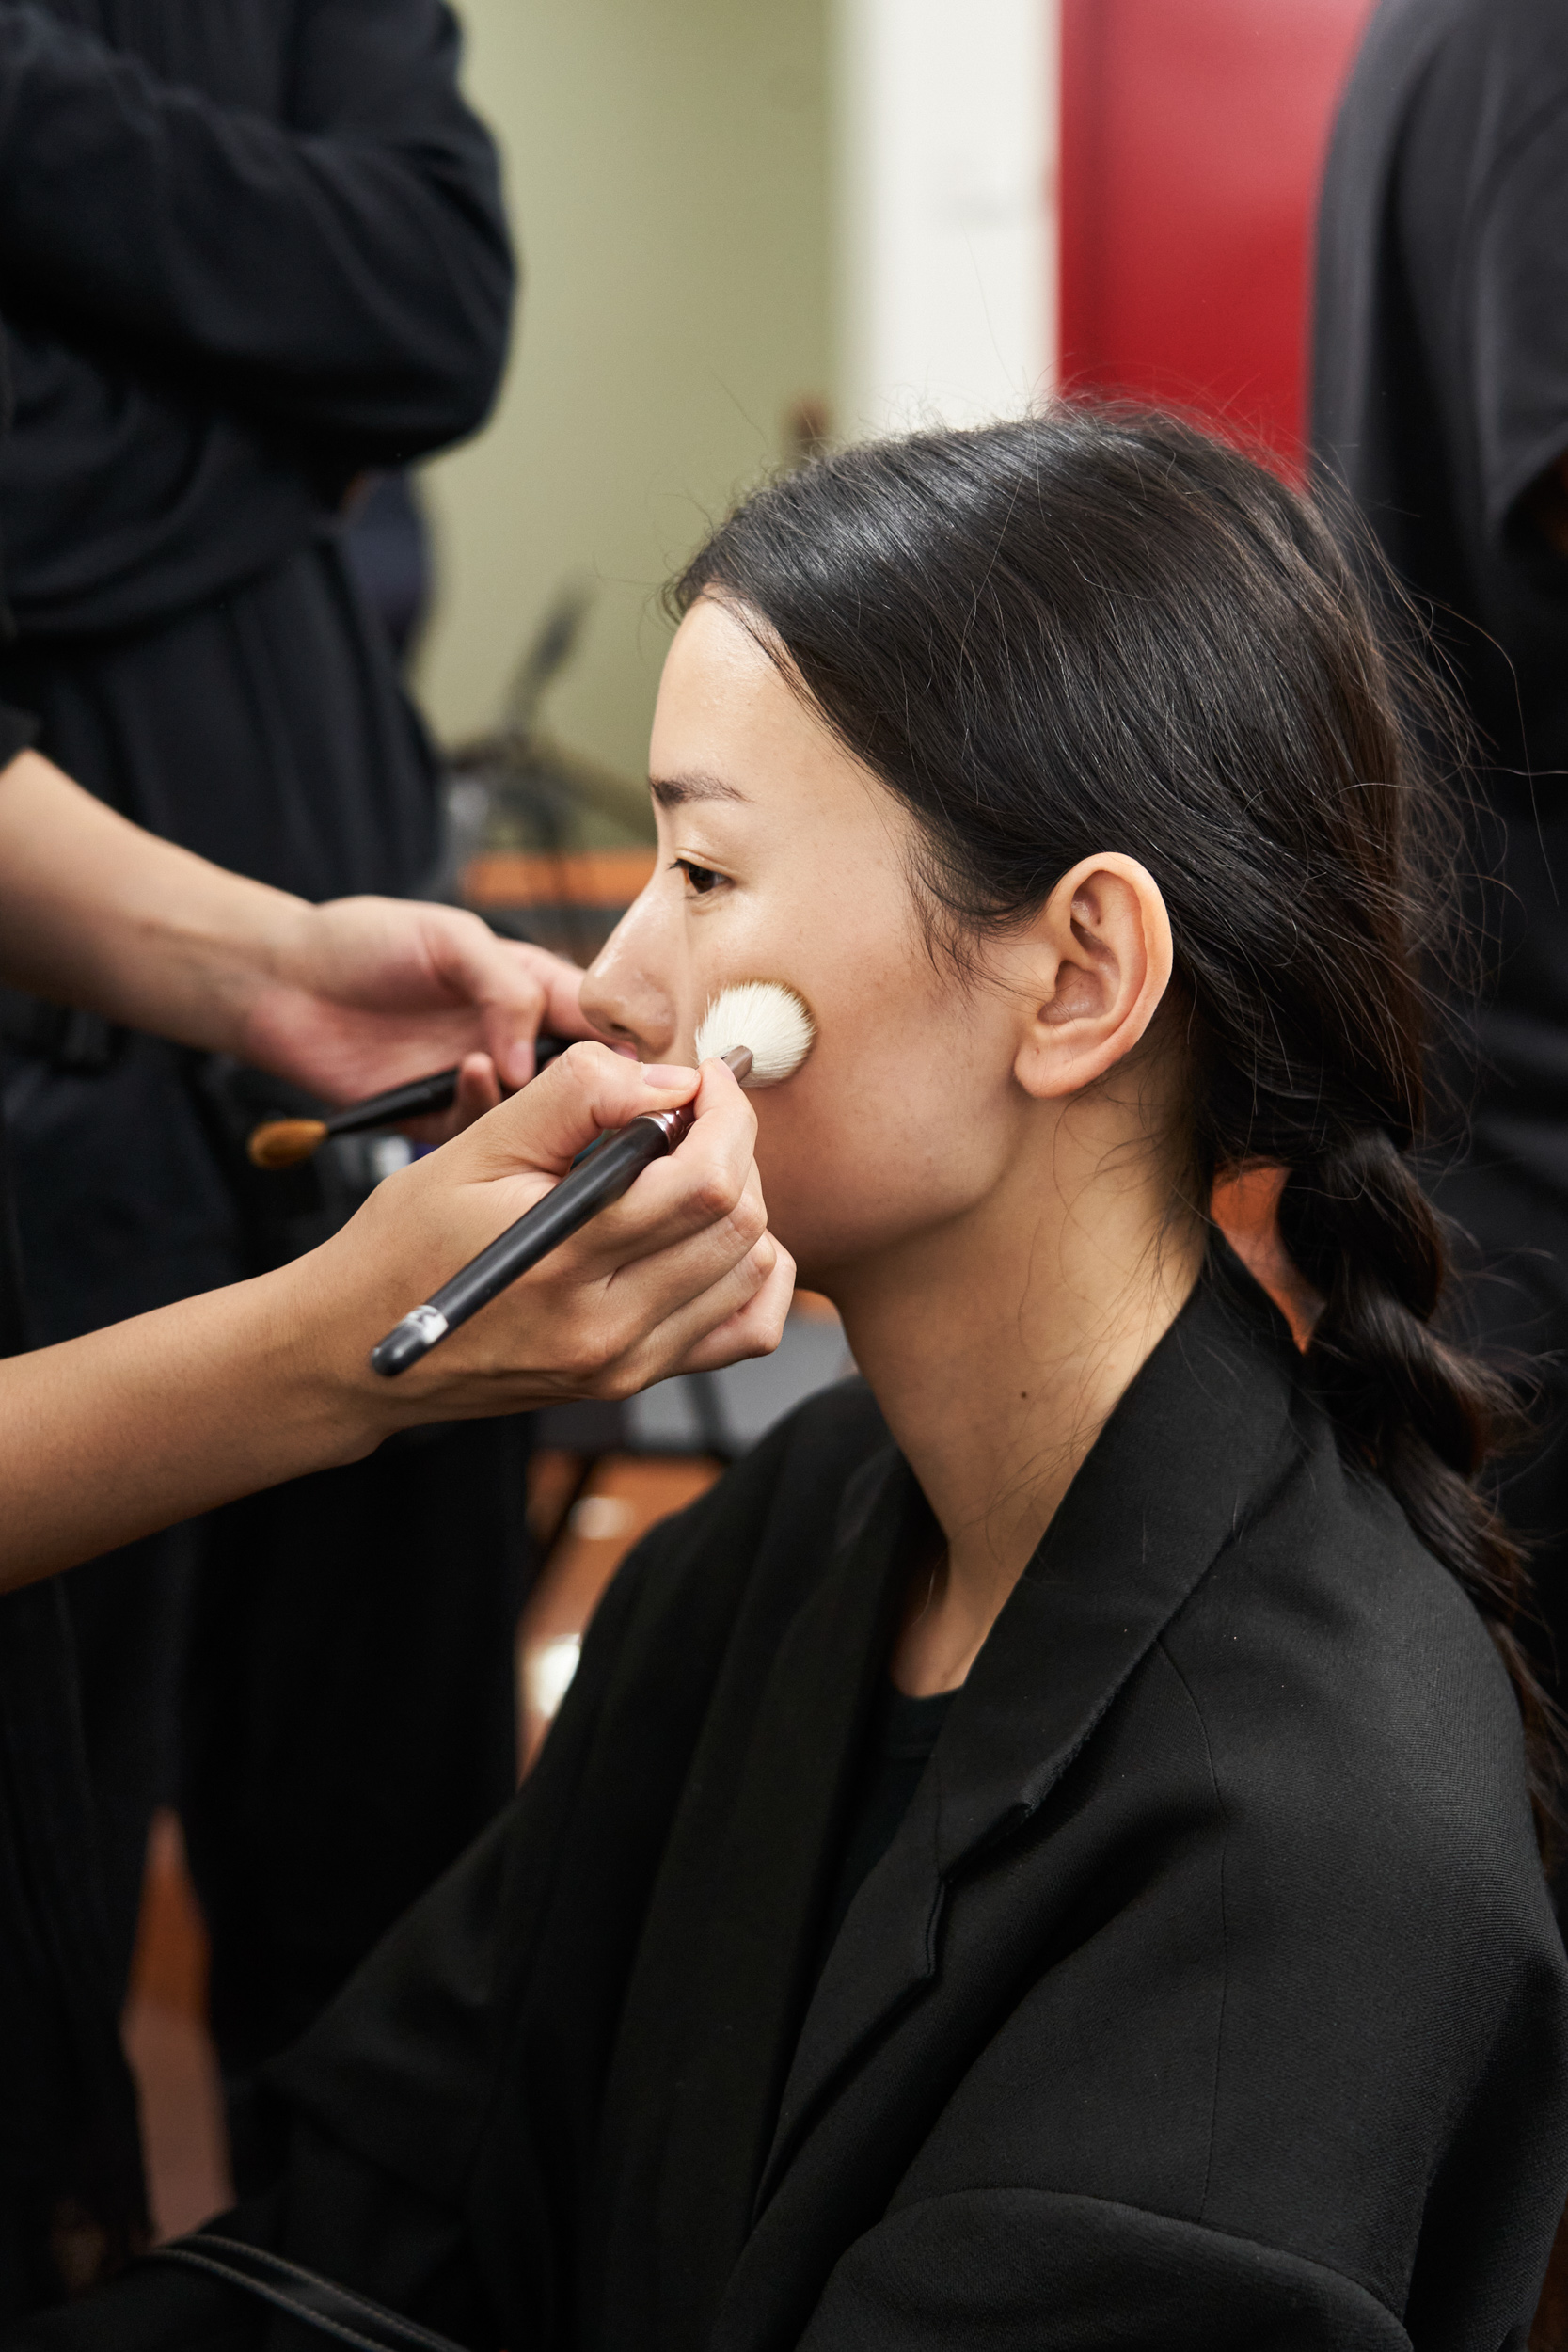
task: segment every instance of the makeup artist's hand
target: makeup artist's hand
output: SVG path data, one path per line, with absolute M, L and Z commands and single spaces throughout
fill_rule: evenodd
M 534 1037 L 542 1026 L 567 1038 L 593 1034 L 578 1009 L 579 972 L 541 949 L 499 940 L 476 915 L 450 907 L 365 897 L 316 905 L 226 871 L 129 823 L 30 750 L 0 768 L 0 978 L 54 1001 L 88 1008 L 116 1022 L 268 1068 L 330 1102 L 345 1103 L 459 1062 L 465 1067 L 452 1111 L 415 1131 L 433 1140 L 453 1132 L 532 1075 Z
M 301 1340 L 351 1409 L 369 1413 L 380 1431 L 410 1422 L 511 1411 L 570 1397 L 622 1398 L 673 1372 L 705 1369 L 769 1351 L 777 1344 L 793 1291 L 794 1263 L 766 1231 L 766 1211 L 753 1158 L 755 1117 L 745 1095 L 720 1062 L 695 1071 L 646 1070 L 600 1045 L 581 1044 L 561 1058 L 534 1084 L 434 1153 L 382 1184 L 341 1232 L 299 1263 Z M 643 1170 L 628 1192 L 398 1380 L 382 1381 L 368 1370 L 369 1350 L 400 1318 L 546 1193 L 601 1128 L 621 1126 L 640 1111 L 671 1109 L 696 1097 L 697 1119 L 676 1152 Z
M 331 1102 L 350 1102 L 458 1061 L 464 1068 L 453 1110 L 413 1130 L 432 1141 L 455 1132 L 533 1076 L 533 1041 L 540 1030 L 575 1039 L 594 1035 L 578 1008 L 579 970 L 543 949 L 500 939 L 475 914 L 440 905 L 363 897 L 311 906 L 296 901 L 242 1012 L 241 1056 Z
M 287 1477 L 358 1458 L 403 1425 L 510 1412 L 568 1397 L 623 1398 L 659 1377 L 768 1352 L 778 1343 L 792 1291 L 794 1263 L 770 1238 L 752 1152 L 756 1123 L 749 1103 L 722 1064 L 650 1073 L 601 1045 L 577 1045 L 534 1082 L 441 1148 L 382 1184 L 350 1222 L 319 1248 L 283 1267 L 55 1346 L 0 1361 L 0 1434 L 7 1450 L 7 1517 L 0 1589 L 57 1569 Z M 692 1099 L 698 1115 L 676 1152 L 644 1169 L 626 1194 L 397 1380 L 370 1372 L 369 1350 L 399 1319 L 545 1193 L 599 1129 Z
M 53 1001 L 88 1008 L 116 1022 L 269 1068 L 329 1101 L 346 1102 L 456 1063 L 466 1063 L 454 1111 L 421 1131 L 434 1138 L 455 1130 L 532 1075 L 532 1041 L 541 1027 L 572 1038 L 593 1034 L 578 1009 L 579 973 L 543 950 L 499 940 L 477 916 L 453 908 L 364 897 L 316 905 L 226 871 L 129 823 L 30 750 L 0 768 L 0 978 Z

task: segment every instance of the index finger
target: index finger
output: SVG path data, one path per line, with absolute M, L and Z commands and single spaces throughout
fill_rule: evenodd
M 584 976 L 579 968 L 531 944 L 493 939 L 493 952 L 486 955 L 485 993 L 482 1022 L 484 1045 L 494 1058 L 501 1080 L 515 1089 L 527 1083 L 535 1071 L 534 1041 L 541 1032 L 573 1041 L 593 1041 L 597 1035 L 581 1011 L 580 992 Z
M 538 1077 L 480 1120 L 459 1141 L 476 1155 L 475 1172 L 480 1178 L 507 1176 L 524 1168 L 562 1175 L 575 1156 L 603 1130 L 624 1127 L 638 1115 L 677 1108 L 699 1090 L 697 1072 L 661 1067 L 649 1071 L 600 1043 L 578 1041 Z
M 720 1060 L 703 1064 L 693 1104 L 694 1124 L 671 1155 L 647 1167 L 622 1199 L 601 1213 L 584 1237 L 594 1253 L 622 1263 L 634 1263 L 736 1215 L 753 1172 L 756 1126 L 755 1112 L 733 1074 Z

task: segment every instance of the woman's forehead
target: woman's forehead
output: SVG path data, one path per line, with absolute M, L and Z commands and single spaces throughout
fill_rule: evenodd
M 836 814 L 852 822 L 863 813 L 867 795 L 878 803 L 890 800 L 885 788 L 845 746 L 805 692 L 791 681 L 743 619 L 713 597 L 702 597 L 687 613 L 667 656 L 650 744 L 650 784 L 656 803 L 668 814 L 705 802 L 720 815 L 726 802 L 741 816 L 809 798 L 822 815 Z

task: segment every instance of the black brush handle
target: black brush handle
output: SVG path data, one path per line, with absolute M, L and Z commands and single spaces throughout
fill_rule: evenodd
M 342 1136 L 398 1125 L 408 1120 L 450 1107 L 454 1098 L 460 1070 L 455 1066 L 388 1089 L 329 1116 L 324 1123 L 327 1136 Z
M 409 1312 L 371 1352 L 370 1365 L 385 1378 L 402 1374 L 629 1187 L 642 1168 L 672 1152 L 690 1128 L 694 1113 L 689 1105 L 673 1112 L 640 1115 L 609 1138 L 428 1300 Z
M 459 1074 L 459 1065 L 397 1086 L 329 1116 L 325 1122 L 328 1136 L 350 1135 L 396 1126 L 413 1119 L 449 1108 L 454 1099 Z M 567 1041 L 542 1035 L 535 1040 L 536 1074 L 567 1049 Z

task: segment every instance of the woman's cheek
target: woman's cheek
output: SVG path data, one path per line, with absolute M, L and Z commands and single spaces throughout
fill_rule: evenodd
M 852 1086 L 817 1107 L 806 1090 L 804 1074 L 776 1098 L 759 1095 L 757 1159 L 771 1230 L 802 1267 L 833 1265 L 893 1246 L 969 1206 L 983 1184 L 964 1152 L 942 1149 L 942 1123 L 917 1093 L 877 1101 L 859 1096 Z

